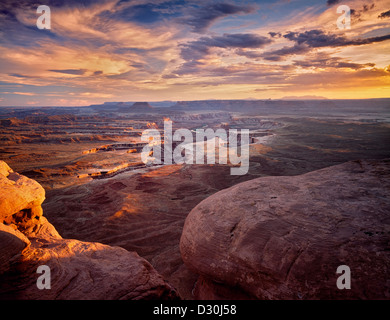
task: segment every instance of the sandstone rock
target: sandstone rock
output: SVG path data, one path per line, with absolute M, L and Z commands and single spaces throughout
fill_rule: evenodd
M 45 191 L 40 184 L 33 180 L 14 172 L 4 161 L 0 161 L 0 187 L 1 191 L 0 198 L 0 222 L 4 222 L 7 224 L 13 224 L 18 225 L 18 229 L 22 231 L 28 230 L 38 224 L 39 224 L 39 219 L 42 214 L 42 210 L 41 205 L 45 198 Z
M 6 163 L 0 161 L 0 185 L 2 192 L 0 199 L 0 300 L 7 299 L 136 299 L 178 299 L 175 289 L 165 281 L 149 263 L 135 252 L 131 252 L 119 247 L 112 247 L 98 243 L 88 242 L 62 238 L 55 229 L 42 214 L 41 204 L 44 199 L 44 190 L 39 184 L 32 180 L 13 172 Z M 37 268 L 42 265 L 50 267 L 51 277 L 51 288 L 40 290 L 37 286 Z
M 9 226 L 3 225 L 5 224 L 0 223 L 0 274 L 1 274 L 9 270 L 11 263 L 18 258 L 19 258 L 22 252 L 31 242 L 20 232 Z
M 0 161 L 0 175 L 2 175 L 6 177 L 11 173 L 14 171 L 9 167 L 7 163 L 3 161 Z
M 181 254 L 186 265 L 201 276 L 196 287 L 197 298 L 233 298 L 242 297 L 244 293 L 255 299 L 390 299 L 390 160 L 377 161 L 354 161 L 297 176 L 279 177 L 264 177 L 245 182 L 214 194 L 195 207 L 187 217 L 180 243 Z M 336 270 L 339 265 L 348 265 L 351 271 L 351 289 L 339 290 L 336 285 L 337 277 Z M 227 289 L 220 290 L 221 286 Z
M 46 218 L 46 217 L 42 216 L 40 219 L 40 223 L 32 228 L 28 235 L 30 239 L 39 238 L 41 238 L 46 240 L 55 239 L 62 239 L 61 235 L 58 232 L 55 228 Z
M 23 255 L 19 263 L 11 272 L 0 277 L 1 282 L 0 289 L 0 299 L 75 300 L 94 299 L 103 300 L 132 299 L 136 300 L 145 299 L 172 299 L 177 298 L 176 292 L 153 268 L 149 263 L 134 252 L 130 252 L 120 247 L 112 247 L 98 243 L 91 243 L 65 239 L 53 239 L 46 241 L 42 238 L 34 238 L 30 248 Z M 37 269 L 41 264 L 50 267 L 51 279 L 51 288 L 40 290 L 36 284 L 38 278 Z

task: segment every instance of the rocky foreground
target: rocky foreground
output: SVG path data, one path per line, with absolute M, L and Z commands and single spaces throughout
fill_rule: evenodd
M 83 235 L 82 231 L 106 233 L 110 237 L 117 236 L 118 246 L 63 238 L 43 215 L 41 204 L 45 198 L 45 191 L 37 182 L 12 171 L 5 162 L 0 162 L 0 299 L 177 299 L 184 287 L 191 286 L 193 295 L 182 298 L 207 299 L 390 299 L 390 160 L 354 161 L 296 176 L 270 176 L 253 179 L 215 193 L 199 203 L 191 212 L 173 215 L 171 207 L 162 208 L 170 214 L 169 229 L 163 229 L 165 225 L 157 206 L 167 203 L 157 189 L 179 197 L 186 189 L 180 184 L 183 168 L 176 172 L 173 166 L 163 167 L 152 175 L 144 174 L 129 180 L 127 186 L 120 184 L 116 177 L 96 185 L 90 202 L 83 202 L 71 192 L 66 202 L 56 202 L 59 217 L 63 207 L 72 202 L 82 216 L 67 215 L 58 225 L 76 228 L 75 234 Z M 38 268 L 42 264 L 51 268 L 51 288 L 39 290 L 37 286 Z M 349 266 L 351 273 L 351 289 L 339 289 L 336 284 L 338 279 L 337 268 L 342 265 Z M 195 175 L 199 171 L 195 167 L 186 173 L 191 175 L 191 190 L 197 199 L 179 203 L 177 210 L 182 211 L 201 198 L 196 192 Z M 149 203 L 149 207 L 137 205 L 137 201 L 130 202 L 128 210 L 118 211 L 114 204 L 124 197 L 138 195 L 142 204 Z M 158 172 L 167 183 L 176 177 L 176 188 L 153 183 Z M 78 229 L 73 221 L 93 219 L 107 222 L 94 225 L 94 229 L 87 223 Z M 172 270 L 180 274 L 179 281 L 171 282 L 174 277 L 168 278 Z M 88 214 L 83 208 L 86 204 L 97 214 Z M 101 188 L 106 184 L 111 185 L 110 192 Z M 180 251 L 176 252 L 181 234 Z M 136 224 L 125 223 L 135 218 Z M 113 218 L 118 224 L 108 224 Z M 50 218 L 55 217 L 54 206 Z M 129 182 L 136 184 L 133 191 Z M 222 179 L 218 188 L 224 188 Z M 153 265 L 143 258 L 138 253 L 146 257 Z M 135 244 L 128 243 L 135 237 Z M 180 222 L 185 219 L 184 228 Z
M 354 161 L 297 176 L 275 177 L 264 177 L 241 183 L 210 196 L 195 207 L 186 219 L 181 239 L 180 247 L 183 260 L 190 269 L 200 275 L 195 288 L 195 299 L 206 299 L 236 298 L 245 299 L 390 299 L 390 160 L 377 161 Z M 336 283 L 341 274 L 335 274 L 339 265 L 347 265 L 351 272 L 351 289 L 338 289 Z
M 113 247 L 97 243 L 67 239 L 63 239 L 42 214 L 42 209 L 41 205 L 45 198 L 45 191 L 37 182 L 14 172 L 4 161 L 0 162 L 0 299 L 156 299 L 174 299 L 179 298 L 174 288 L 167 283 L 148 262 L 137 254 L 118 247 Z M 51 275 L 50 289 L 39 289 L 36 284 L 39 276 L 37 272 L 40 265 L 49 266 Z

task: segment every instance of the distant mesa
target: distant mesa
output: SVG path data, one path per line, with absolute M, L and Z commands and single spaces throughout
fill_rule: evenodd
M 153 112 L 153 108 L 154 109 L 148 102 L 137 102 L 133 103 L 130 107 L 129 105 L 122 102 L 121 104 L 121 102 L 116 105 L 118 106 L 120 111 L 125 112 L 143 113 L 148 112 Z
M 328 98 L 322 96 L 310 95 L 305 95 L 303 96 L 285 96 L 280 100 L 328 100 Z
M 154 108 L 147 102 L 135 102 L 131 107 L 132 110 L 137 110 L 141 111 L 146 110 L 150 110 Z

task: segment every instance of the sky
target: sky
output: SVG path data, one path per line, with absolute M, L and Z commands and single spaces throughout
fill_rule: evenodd
M 81 106 L 112 101 L 142 101 L 226 99 L 275 99 L 299 97 L 308 98 L 353 99 L 390 97 L 390 0 L 320 0 L 316 1 L 296 0 L 259 1 L 151 0 L 83 0 L 15 1 L 1 0 L 0 8 L 0 106 Z M 50 29 L 38 29 L 36 20 L 44 13 L 37 13 L 38 5 L 47 5 L 50 9 Z M 350 29 L 340 29 L 336 23 L 343 12 L 337 13 L 339 5 L 347 5 L 351 10 Z

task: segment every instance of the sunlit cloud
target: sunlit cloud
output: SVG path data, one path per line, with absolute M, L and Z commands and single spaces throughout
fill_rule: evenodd
M 35 96 L 38 94 L 31 92 L 3 92 L 3 94 L 11 94 L 18 95 L 31 96 Z
M 390 20 L 386 1 L 353 0 L 342 2 L 351 8 L 351 30 L 339 30 L 336 26 L 338 1 L 246 1 L 244 5 L 237 1 L 176 1 L 172 0 L 134 1 L 105 0 L 93 1 L 67 1 L 66 5 L 54 0 L 46 2 L 52 7 L 51 30 L 38 30 L 35 25 L 38 16 L 34 1 L 24 0 L 19 2 L 3 1 L 0 5 L 0 41 L 1 105 L 19 105 L 36 103 L 43 105 L 77 105 L 99 103 L 106 101 L 142 101 L 220 98 L 242 99 L 247 97 L 272 98 L 301 94 L 319 95 L 331 98 L 387 97 L 389 90 Z

